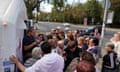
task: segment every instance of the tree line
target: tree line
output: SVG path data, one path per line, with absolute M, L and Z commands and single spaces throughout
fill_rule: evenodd
M 53 12 L 49 13 L 40 12 L 40 20 L 47 21 L 62 22 L 68 22 L 76 24 L 83 24 L 84 18 L 88 18 L 88 23 L 91 24 L 95 24 L 99 23 L 101 24 L 103 19 L 104 11 L 104 9 L 102 7 L 101 2 L 100 2 L 97 0 L 89 0 L 85 3 L 84 4 L 80 3 L 73 4 L 71 5 L 67 4 L 67 2 L 66 2 L 67 0 L 46 0 L 48 1 L 44 0 L 40 0 L 42 2 L 44 1 L 49 3 L 53 5 L 52 11 Z M 120 22 L 119 23 L 120 19 L 119 21 L 120 17 L 120 6 L 115 7 L 113 4 L 112 5 L 110 9 L 111 11 L 112 9 L 115 13 L 113 23 L 114 24 L 118 25 Z M 31 15 L 29 15 L 33 13 L 29 10 L 33 10 L 31 9 L 30 8 L 30 4 L 27 4 L 29 2 L 26 2 L 27 9 L 28 10 L 28 14 L 29 18 L 35 18 Z M 36 2 L 37 1 L 39 0 L 32 0 L 32 1 L 36 1 L 31 3 L 33 4 L 31 5 L 33 5 L 32 7 L 34 8 L 34 5 L 33 3 L 37 3 Z M 112 4 L 115 1 L 117 0 L 111 0 Z M 30 1 L 30 0 L 27 0 L 29 1 Z

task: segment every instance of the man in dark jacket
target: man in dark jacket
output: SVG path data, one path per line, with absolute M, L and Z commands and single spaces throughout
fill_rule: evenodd
M 64 72 L 68 66 L 74 58 L 79 57 L 79 54 L 81 51 L 76 45 L 75 41 L 69 41 L 68 44 L 67 48 L 65 50 L 66 56 L 65 65 Z
M 26 35 L 23 39 L 23 57 L 24 61 L 27 60 L 27 59 L 32 57 L 32 52 L 33 48 L 35 48 L 39 42 L 39 40 L 36 40 L 35 37 L 35 30 L 33 28 L 29 28 L 27 31 Z

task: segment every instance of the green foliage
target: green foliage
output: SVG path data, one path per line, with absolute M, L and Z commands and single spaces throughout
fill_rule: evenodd
M 54 7 L 55 10 L 56 8 L 56 11 L 60 11 L 64 8 L 65 4 L 65 2 L 68 0 L 52 0 L 52 3 Z
M 83 24 L 83 20 L 86 16 L 88 19 L 90 25 L 92 22 L 92 18 L 96 19 L 94 20 L 94 24 L 96 24 L 98 22 L 102 22 L 103 16 L 104 13 L 102 12 L 104 12 L 99 1 L 98 3 L 98 0 L 89 0 L 84 4 L 77 4 L 73 6 L 69 5 L 70 4 L 65 5 L 65 4 L 67 0 L 39 0 L 40 3 L 44 1 L 48 1 L 47 2 L 52 4 L 55 7 L 52 9 L 52 13 L 42 13 L 41 11 L 40 18 L 41 20 L 45 20 L 48 17 L 50 17 L 50 21 L 65 22 L 69 22 L 79 24 Z M 111 0 L 112 4 L 111 8 L 109 9 L 112 10 L 115 12 L 113 23 L 119 25 L 120 23 L 120 0 Z M 26 5 L 28 14 L 28 18 L 31 19 L 33 18 L 32 12 L 35 7 L 36 9 L 37 3 L 38 0 L 24 0 Z
M 66 8 L 65 6 L 63 11 L 59 11 L 59 12 L 54 8 L 53 7 L 52 13 L 48 14 L 43 13 L 45 14 L 43 15 L 48 15 L 46 16 L 44 17 L 44 19 L 42 14 L 40 18 L 42 18 L 43 21 L 46 17 L 48 17 L 49 16 L 50 17 L 50 21 L 63 22 L 69 22 L 78 24 L 82 24 L 83 23 L 83 19 L 85 16 L 85 12 L 84 12 L 82 4 L 78 4 L 80 5 L 77 5 L 73 7 L 70 6 L 72 5 L 66 5 Z
M 37 5 L 38 1 L 40 2 L 38 3 L 44 2 L 42 1 L 47 1 L 48 3 L 53 2 L 51 3 L 55 6 L 54 7 L 57 11 L 61 11 L 64 7 L 65 3 L 67 0 L 29 0 L 24 0 L 27 8 L 27 14 L 29 19 L 32 19 L 33 18 L 32 11 L 35 10 L 33 9 L 37 7 Z
M 102 21 L 101 20 L 102 8 L 99 2 L 95 0 L 89 0 L 88 2 L 84 4 L 84 8 L 86 13 L 86 15 L 89 19 L 89 22 L 90 24 L 93 17 L 95 19 L 95 23 Z
M 32 19 L 33 18 L 32 13 L 34 5 L 37 3 L 37 0 L 25 0 L 25 2 L 27 9 L 27 14 L 29 19 Z
M 120 23 L 120 0 L 111 0 L 112 4 L 110 9 L 114 11 L 115 12 L 113 22 L 113 24 L 119 25 Z
M 27 14 L 29 19 L 32 19 L 33 18 L 32 11 L 35 10 L 33 9 L 37 7 L 37 5 L 38 1 L 40 3 L 46 0 L 24 0 L 25 3 L 27 8 Z M 46 1 L 49 2 L 49 0 Z
M 73 20 L 73 22 L 77 23 L 81 23 L 82 20 L 80 19 L 83 19 L 85 16 L 85 14 L 82 4 L 78 4 L 80 5 L 76 5 L 72 11 L 73 11 L 72 14 L 74 22 Z

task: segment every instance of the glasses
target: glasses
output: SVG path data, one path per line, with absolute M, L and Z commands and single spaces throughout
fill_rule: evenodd
M 71 49 L 77 48 L 75 47 L 68 47 Z

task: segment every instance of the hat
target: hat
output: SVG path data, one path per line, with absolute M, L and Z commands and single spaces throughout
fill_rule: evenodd
M 46 32 L 45 35 L 50 35 L 50 32 Z
M 39 32 L 38 34 L 42 35 L 40 34 L 42 34 L 43 36 L 44 32 Z
M 69 30 L 68 26 L 67 28 L 66 26 L 65 30 Z
M 53 31 L 56 29 L 51 29 Z
M 55 29 L 61 29 L 61 27 L 59 26 Z
M 60 44 L 65 43 L 63 42 L 65 41 L 61 40 L 57 42 L 59 43 L 57 44 Z

